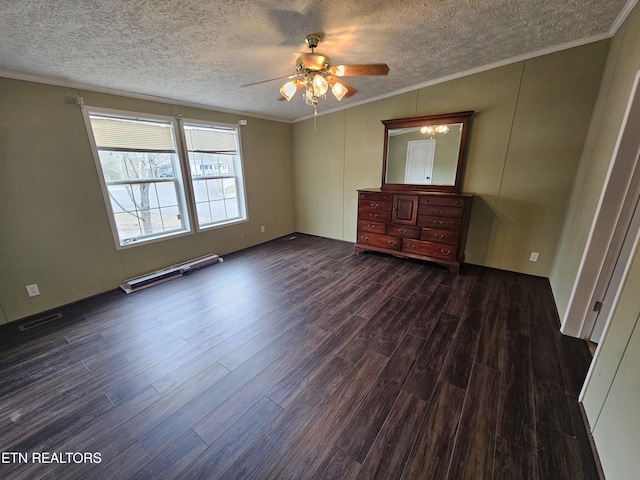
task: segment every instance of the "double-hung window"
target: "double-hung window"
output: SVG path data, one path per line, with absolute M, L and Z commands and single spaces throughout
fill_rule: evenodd
M 237 127 L 225 127 L 185 121 L 183 127 L 191 177 L 196 211 L 199 228 L 207 228 L 239 220 L 246 218 L 242 174 L 242 168 Z
M 198 122 L 179 122 L 175 118 L 83 107 L 86 122 L 117 248 L 123 248 L 192 232 L 192 223 L 201 229 L 246 219 L 238 129 L 234 126 L 223 126 Z

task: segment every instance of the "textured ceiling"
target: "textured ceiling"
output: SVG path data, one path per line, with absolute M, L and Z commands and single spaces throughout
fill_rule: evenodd
M 316 51 L 330 56 L 333 64 L 387 63 L 391 70 L 387 77 L 349 77 L 348 82 L 359 91 L 339 104 L 331 95 L 319 102 L 319 113 L 400 91 L 441 78 L 539 52 L 610 36 L 636 0 L 379 0 L 363 1 L 321 0 L 315 1 L 229 0 L 0 0 L 0 75 L 120 91 L 286 120 L 305 118 L 313 112 L 298 95 L 289 102 L 278 101 L 281 80 L 246 87 L 242 85 L 294 73 L 296 56 L 308 50 L 303 41 L 308 33 L 322 33 L 323 40 Z

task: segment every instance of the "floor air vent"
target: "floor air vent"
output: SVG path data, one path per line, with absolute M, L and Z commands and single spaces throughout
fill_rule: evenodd
M 40 318 L 29 321 L 19 325 L 19 330 L 24 331 L 29 330 L 62 318 L 62 314 L 56 313 L 57 314 L 52 314 L 45 317 Z
M 223 261 L 223 258 L 213 254 L 207 255 L 175 265 L 144 275 L 127 280 L 119 287 L 127 294 L 167 281 L 203 267 Z

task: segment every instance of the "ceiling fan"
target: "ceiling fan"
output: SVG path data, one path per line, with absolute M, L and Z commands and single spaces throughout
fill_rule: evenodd
M 339 102 L 343 97 L 355 94 L 356 90 L 339 77 L 350 76 L 366 76 L 387 75 L 389 71 L 388 64 L 331 65 L 330 57 L 314 51 L 321 39 L 317 34 L 306 35 L 305 41 L 312 53 L 301 53 L 296 62 L 296 74 L 279 78 L 290 78 L 280 89 L 282 99 L 291 100 L 298 90 L 305 88 L 304 101 L 314 108 L 314 115 L 318 115 L 316 109 L 319 98 L 326 98 L 326 94 L 329 88 Z M 267 81 L 278 80 L 272 79 Z

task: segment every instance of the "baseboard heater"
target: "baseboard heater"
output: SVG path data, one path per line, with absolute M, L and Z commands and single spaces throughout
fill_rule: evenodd
M 223 258 L 217 255 L 210 254 L 178 264 L 127 280 L 119 287 L 127 294 L 176 278 L 188 273 L 216 263 L 223 262 Z

